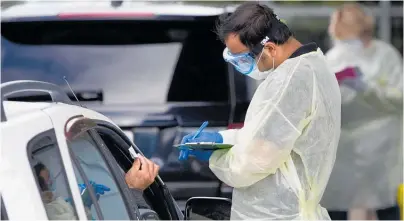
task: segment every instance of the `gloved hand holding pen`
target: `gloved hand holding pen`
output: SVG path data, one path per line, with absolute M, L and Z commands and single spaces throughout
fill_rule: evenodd
M 95 183 L 94 181 L 89 181 L 93 188 L 95 192 L 97 200 L 99 200 L 100 196 L 104 194 L 105 192 L 110 191 L 110 188 L 104 185 Z M 83 194 L 82 197 L 83 202 L 85 206 L 89 208 L 92 206 L 93 202 L 89 194 Z M 87 188 L 86 184 L 78 184 L 81 193 L 82 192 Z
M 183 137 L 181 144 L 196 142 L 206 142 L 223 143 L 223 137 L 217 132 L 202 132 L 204 128 L 208 125 L 208 121 L 205 121 L 198 130 L 197 132 L 189 134 Z M 202 161 L 208 161 L 213 151 L 199 150 L 190 149 L 190 148 L 186 146 L 182 146 L 184 147 L 180 148 L 179 160 L 187 160 L 189 156 L 194 156 L 198 159 Z
M 88 192 L 86 184 L 78 184 L 79 189 L 82 194 L 82 200 L 85 207 L 90 208 L 92 207 L 93 202 Z M 96 182 L 89 180 L 91 181 L 89 181 L 93 188 L 96 196 L 97 200 L 99 200 L 100 196 L 104 194 L 109 191 L 110 191 L 110 188 L 104 185 L 95 183 Z M 65 199 L 67 202 L 72 203 L 72 199 L 70 198 Z

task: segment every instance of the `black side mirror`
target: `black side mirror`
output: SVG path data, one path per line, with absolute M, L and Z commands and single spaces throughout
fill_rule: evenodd
M 232 204 L 231 200 L 226 198 L 210 197 L 194 197 L 189 199 L 186 203 L 185 212 L 185 220 L 230 220 L 231 208 Z

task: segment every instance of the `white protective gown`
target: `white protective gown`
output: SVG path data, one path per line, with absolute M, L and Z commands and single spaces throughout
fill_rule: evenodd
M 62 197 L 56 197 L 54 200 L 48 203 L 44 203 L 45 209 L 49 220 L 78 220 L 77 216 L 76 218 L 76 213 L 72 205 L 64 200 Z M 85 209 L 86 215 L 89 220 L 92 220 L 92 216 L 91 211 L 89 208 L 85 207 Z
M 322 196 L 334 164 L 336 150 L 340 134 L 340 110 L 341 104 L 339 87 L 336 79 L 328 67 L 323 53 L 315 46 L 314 51 L 288 59 L 279 66 L 259 85 L 249 106 L 243 128 L 238 130 L 221 131 L 225 143 L 235 144 L 231 149 L 215 151 L 209 161 L 210 168 L 219 179 L 228 185 L 234 187 L 233 194 L 231 220 L 250 219 L 286 220 L 299 219 L 329 219 L 327 211 L 318 204 Z
M 67 202 L 61 197 L 57 197 L 56 199 L 51 202 L 45 204 L 45 207 L 49 220 L 77 220 L 77 217 L 75 216 L 75 212 L 72 206 L 72 205 Z
M 349 66 L 356 66 L 362 71 L 363 79 L 367 89 L 363 92 L 358 92 L 342 84 L 340 86 L 342 97 L 341 138 L 339 144 L 335 166 L 321 204 L 329 210 L 336 210 L 345 211 L 351 208 L 366 209 L 380 209 L 396 206 L 396 196 L 398 185 L 402 179 L 402 82 L 403 71 L 401 55 L 390 45 L 378 40 L 373 40 L 368 48 L 354 47 L 344 44 L 339 44 L 330 50 L 326 55 L 333 72 L 338 72 Z

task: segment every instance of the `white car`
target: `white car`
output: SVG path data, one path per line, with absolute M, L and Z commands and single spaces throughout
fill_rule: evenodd
M 150 220 L 183 220 L 184 216 L 161 179 L 157 179 L 141 196 L 148 205 L 144 207 L 124 182 L 124 173 L 131 167 L 133 160 L 129 151 L 132 147 L 135 152 L 140 153 L 138 149 L 110 119 L 92 110 L 73 104 L 69 98 L 61 88 L 53 84 L 37 81 L 14 81 L 1 84 L 1 140 L 0 157 L 1 219 L 20 220 L 26 219 L 33 220 L 45 220 L 55 218 L 65 219 Z M 202 197 L 188 200 L 184 219 L 200 219 L 204 217 L 211 219 L 229 219 L 231 202 L 221 198 L 208 198 Z M 110 191 L 104 193 L 97 201 L 93 187 L 89 189 L 88 196 L 92 201 L 91 211 L 86 210 L 78 184 L 89 184 L 89 180 L 109 187 Z M 48 168 L 54 189 L 51 199 L 45 197 L 40 178 L 35 166 L 41 163 Z M 24 102 L 24 97 L 42 96 L 46 94 L 51 96 L 51 102 Z M 213 213 L 217 217 L 211 217 Z

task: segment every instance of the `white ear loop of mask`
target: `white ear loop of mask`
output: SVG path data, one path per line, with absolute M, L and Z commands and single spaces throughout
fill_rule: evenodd
M 260 70 L 258 68 L 258 64 L 263 54 L 264 50 L 264 48 L 263 48 L 260 54 L 260 56 L 259 56 L 257 61 L 256 64 L 257 69 Z M 269 71 L 275 69 L 274 58 L 275 57 L 272 57 L 273 65 L 271 69 L 267 71 Z

